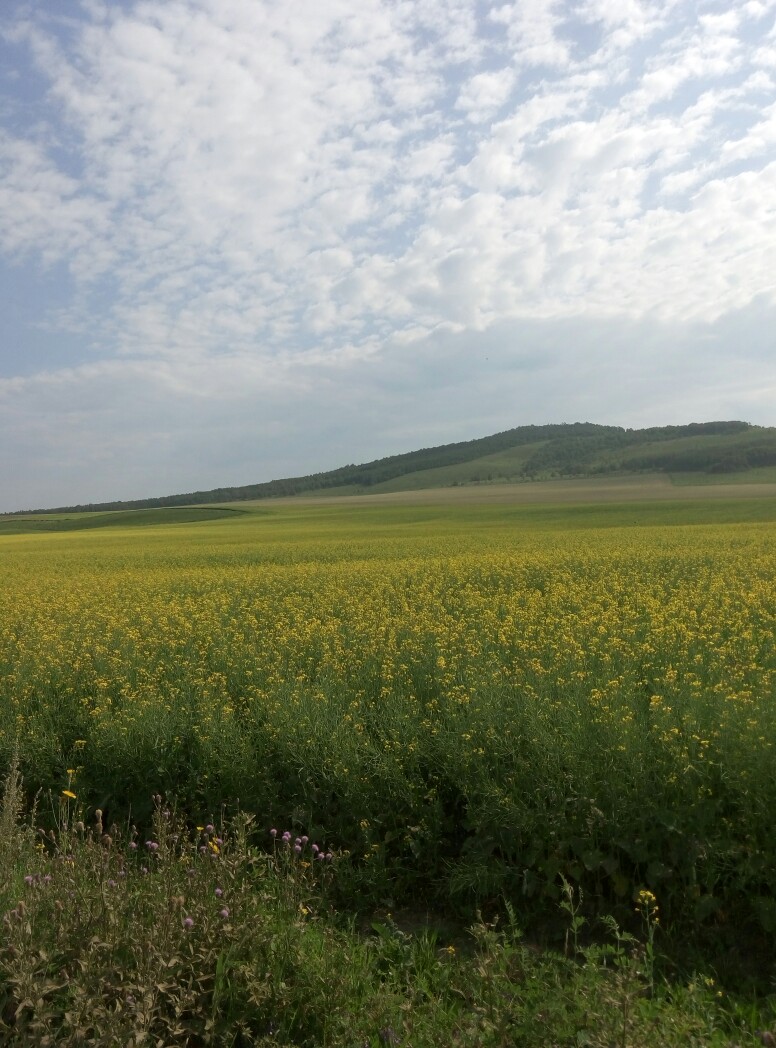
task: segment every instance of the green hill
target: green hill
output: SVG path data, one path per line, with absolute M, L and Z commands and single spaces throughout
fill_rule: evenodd
M 362 464 L 350 464 L 331 471 L 236 487 L 222 488 L 148 499 L 65 507 L 41 512 L 82 512 L 177 507 L 315 494 L 351 494 L 398 491 L 482 483 L 530 481 L 569 477 L 599 477 L 603 475 L 662 472 L 680 480 L 742 479 L 755 470 L 759 479 L 776 479 L 776 428 L 754 426 L 742 421 L 726 421 L 651 428 L 639 430 L 585 423 L 523 426 L 481 438 L 390 456 Z

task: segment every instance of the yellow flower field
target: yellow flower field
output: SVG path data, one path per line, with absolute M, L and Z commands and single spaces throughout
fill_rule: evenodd
M 18 743 L 28 784 L 58 791 L 71 785 L 81 799 L 140 817 L 156 789 L 176 794 L 199 811 L 238 799 L 266 817 L 294 812 L 346 844 L 365 883 L 452 894 L 464 902 L 503 893 L 522 898 L 554 897 L 561 873 L 614 903 L 645 884 L 661 898 L 661 912 L 714 917 L 755 884 L 751 913 L 761 922 L 776 921 L 764 891 L 766 826 L 776 808 L 775 703 L 776 542 L 772 525 L 538 528 L 490 507 L 435 521 L 433 514 L 276 510 L 221 523 L 1 538 L 0 743 L 7 755 Z

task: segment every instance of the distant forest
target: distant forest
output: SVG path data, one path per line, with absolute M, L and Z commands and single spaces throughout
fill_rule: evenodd
M 637 429 L 581 423 L 522 426 L 482 438 L 414 451 L 314 474 L 254 484 L 145 499 L 63 507 L 27 512 L 76 512 L 168 507 L 253 500 L 307 494 L 329 489 L 348 489 L 355 493 L 372 489 L 377 485 L 410 474 L 473 461 L 508 449 L 537 445 L 515 471 L 514 480 L 534 480 L 561 477 L 578 477 L 627 472 L 738 472 L 757 467 L 776 465 L 776 429 L 753 426 L 739 420 Z

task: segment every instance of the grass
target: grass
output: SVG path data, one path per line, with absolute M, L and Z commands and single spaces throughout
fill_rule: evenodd
M 167 527 L 119 527 L 3 537 L 2 620 L 0 624 L 0 747 L 8 764 L 17 752 L 28 811 L 39 789 L 52 798 L 25 818 L 16 770 L 9 775 L 2 817 L 2 893 L 12 949 L 3 953 L 4 1020 L 17 1043 L 76 1043 L 90 1006 L 90 1043 L 128 1043 L 142 1000 L 147 1043 L 368 1044 L 452 1044 L 754 1044 L 754 1030 L 771 1022 L 776 854 L 770 824 L 776 805 L 773 608 L 775 498 L 536 504 L 457 497 L 445 502 L 397 497 L 261 504 L 261 511 Z M 323 881 L 271 841 L 271 825 L 331 849 L 336 857 Z M 216 918 L 209 871 L 223 867 L 230 880 L 229 920 Z M 409 933 L 410 914 L 431 914 L 431 929 Z
M 776 466 L 754 468 L 734 473 L 676 473 L 671 475 L 671 481 L 675 486 L 723 485 L 776 484 Z
M 11 515 L 0 518 L 0 535 L 75 531 L 102 528 L 130 528 L 169 524 L 183 524 L 227 518 L 241 512 L 235 508 L 220 507 L 181 507 L 124 511 Z
M 13 763 L 2 798 L 3 848 L 0 852 L 0 904 L 5 932 L 0 952 L 0 1035 L 5 1045 L 111 1045 L 326 1046 L 330 1048 L 396 1046 L 608 1046 L 722 1046 L 762 1044 L 758 1031 L 775 1018 L 771 1008 L 744 1003 L 726 994 L 709 974 L 672 986 L 657 975 L 654 942 L 660 916 L 648 892 L 640 904 L 645 926 L 641 942 L 610 924 L 608 941 L 595 947 L 580 946 L 579 898 L 567 883 L 561 906 L 568 921 L 565 953 L 542 951 L 528 946 L 509 909 L 504 922 L 479 920 L 453 937 L 441 937 L 431 928 L 409 935 L 387 911 L 360 930 L 331 907 L 332 890 L 343 856 L 322 850 L 307 836 L 273 830 L 257 847 L 250 817 L 239 814 L 193 828 L 157 794 L 146 840 L 132 827 L 106 826 L 99 810 L 86 819 L 70 797 L 55 801 L 55 829 L 44 833 L 22 817 L 19 776 Z

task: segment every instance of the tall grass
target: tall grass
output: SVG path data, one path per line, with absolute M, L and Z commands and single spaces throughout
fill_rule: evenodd
M 641 943 L 612 924 L 612 938 L 604 947 L 584 948 L 578 944 L 579 899 L 566 881 L 564 902 L 575 944 L 566 956 L 539 952 L 526 946 L 509 907 L 505 923 L 479 921 L 443 938 L 431 929 L 409 933 L 387 912 L 361 931 L 331 910 L 332 888 L 338 878 L 340 855 L 324 851 L 307 836 L 273 830 L 257 848 L 253 817 L 240 814 L 195 827 L 157 794 L 147 836 L 131 825 L 108 825 L 100 809 L 86 815 L 68 790 L 57 800 L 48 799 L 55 829 L 39 830 L 19 812 L 19 782 L 15 772 L 6 779 L 0 847 L 0 1043 L 10 1046 L 233 1046 L 357 1048 L 460 1046 L 504 1048 L 509 1045 L 668 1048 L 766 1043 L 775 1014 L 767 1006 L 743 1005 L 726 994 L 709 974 L 671 987 L 654 978 L 651 935 Z M 653 928 L 658 914 L 649 898 L 645 908 Z

